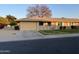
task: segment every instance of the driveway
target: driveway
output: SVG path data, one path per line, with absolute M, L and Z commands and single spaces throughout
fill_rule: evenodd
M 22 40 L 30 40 L 40 38 L 42 38 L 42 35 L 39 33 L 35 31 L 21 31 L 9 30 L 0 30 L 0 42 L 15 41 Z
M 21 32 L 20 31 L 8 30 L 0 30 L 0 42 L 10 41 L 21 40 L 22 39 L 21 36 Z

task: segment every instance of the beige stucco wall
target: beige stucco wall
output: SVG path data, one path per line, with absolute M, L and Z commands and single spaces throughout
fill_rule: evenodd
M 20 27 L 20 30 L 33 30 L 37 31 L 42 30 L 46 30 L 57 29 L 59 28 L 58 25 L 57 21 L 56 23 L 53 23 L 52 21 L 51 26 L 47 26 L 49 25 L 46 23 L 45 23 L 41 26 L 40 27 L 39 22 L 21 22 L 19 23 Z M 66 25 L 63 21 L 62 26 L 71 26 L 70 23 L 66 23 Z M 74 23 L 75 25 L 77 24 L 75 23 Z
M 37 28 L 37 22 L 21 22 L 19 23 L 20 27 L 20 30 L 37 30 L 36 26 Z
M 51 28 L 52 27 L 47 25 L 39 26 L 39 22 L 21 22 L 19 23 L 20 29 L 21 30 L 33 30 L 37 31 L 42 30 L 50 30 Z M 45 23 L 44 22 L 44 24 L 45 24 Z

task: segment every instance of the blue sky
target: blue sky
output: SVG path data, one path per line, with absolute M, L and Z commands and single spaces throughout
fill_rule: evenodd
M 48 6 L 52 11 L 52 17 L 56 17 L 60 18 L 61 17 L 74 18 L 79 18 L 79 5 L 77 4 L 49 4 Z M 4 16 L 9 15 L 9 14 L 17 17 L 18 18 L 22 18 L 26 17 L 27 12 L 27 8 L 30 6 L 31 6 L 33 5 L 25 4 L 0 4 L 0 16 Z

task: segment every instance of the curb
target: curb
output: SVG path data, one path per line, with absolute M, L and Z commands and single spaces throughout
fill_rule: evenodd
M 79 33 L 74 33 L 76 34 L 65 34 L 61 35 L 63 34 L 59 35 L 45 35 L 44 39 L 45 38 L 60 38 L 71 37 L 79 36 Z

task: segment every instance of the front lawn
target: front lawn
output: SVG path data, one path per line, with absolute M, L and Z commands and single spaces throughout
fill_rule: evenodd
M 79 33 L 79 29 L 67 29 L 63 30 L 40 30 L 39 32 L 45 35 L 49 35 L 56 34 L 66 34 L 75 33 Z

